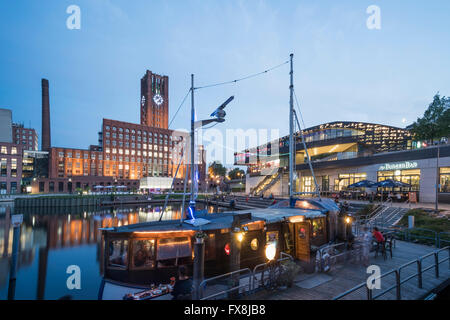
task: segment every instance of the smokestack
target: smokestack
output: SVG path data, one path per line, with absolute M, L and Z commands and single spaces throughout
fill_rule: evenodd
M 50 117 L 49 94 L 49 83 L 47 79 L 42 79 L 42 84 L 41 82 L 42 88 L 42 133 L 41 148 L 45 151 L 49 151 L 51 146 L 51 142 L 50 121 Z

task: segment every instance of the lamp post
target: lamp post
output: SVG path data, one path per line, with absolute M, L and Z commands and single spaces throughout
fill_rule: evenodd
M 440 184 L 440 174 L 439 163 L 440 151 L 440 147 L 438 144 L 437 153 L 437 163 L 436 170 L 437 174 L 436 181 L 436 186 L 435 203 L 435 208 L 436 214 L 438 211 L 438 196 Z

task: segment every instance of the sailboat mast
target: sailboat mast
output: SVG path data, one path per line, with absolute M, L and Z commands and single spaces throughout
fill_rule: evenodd
M 295 153 L 294 138 L 294 109 L 293 92 L 294 88 L 293 83 L 293 55 L 291 52 L 290 57 L 290 97 L 289 120 L 289 198 L 292 199 L 294 195 L 294 184 L 295 156 L 294 151 Z
M 194 191 L 194 180 L 195 170 L 194 166 L 195 156 L 195 141 L 194 139 L 195 129 L 194 125 L 195 121 L 194 95 L 194 74 L 191 74 L 191 131 L 190 135 L 191 149 L 190 166 L 191 164 L 190 171 L 191 184 L 190 187 L 190 205 L 192 205 L 195 200 Z M 187 180 L 187 176 L 186 174 L 186 178 Z

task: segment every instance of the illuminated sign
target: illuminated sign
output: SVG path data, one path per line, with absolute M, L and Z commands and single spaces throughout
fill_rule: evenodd
M 392 163 L 388 163 L 384 164 L 379 167 L 378 171 L 398 170 L 409 169 L 414 169 L 418 167 L 418 163 L 416 162 L 404 161 L 406 162 Z

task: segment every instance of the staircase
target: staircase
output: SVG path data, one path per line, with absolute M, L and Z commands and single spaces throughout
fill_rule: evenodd
M 274 174 L 266 176 L 256 187 L 252 189 L 252 191 L 255 196 L 259 196 L 269 189 L 271 187 L 280 179 L 282 174 L 282 170 L 278 169 Z
M 376 216 L 371 219 L 370 223 L 371 223 L 375 226 L 379 226 L 384 227 L 386 228 L 391 227 L 397 224 L 407 211 L 409 211 L 409 208 L 395 207 L 385 207 L 384 209 L 379 212 Z
M 372 212 L 365 216 L 359 216 L 353 226 L 354 232 L 357 234 L 359 234 L 364 226 L 371 228 L 374 227 L 389 228 L 395 226 L 401 219 L 410 209 L 406 207 L 401 207 L 389 206 L 391 202 L 386 202 L 380 205 L 375 208 Z

